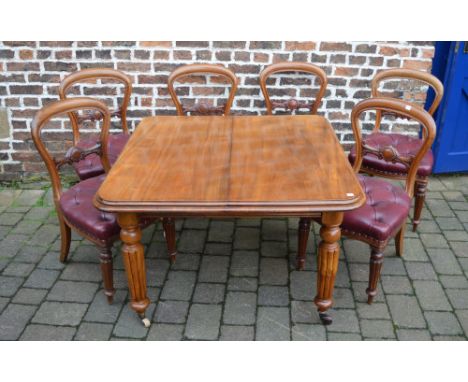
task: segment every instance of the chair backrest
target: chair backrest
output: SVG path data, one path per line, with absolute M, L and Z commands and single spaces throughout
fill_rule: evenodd
M 429 73 L 412 69 L 389 69 L 378 72 L 371 82 L 371 93 L 372 97 L 381 97 L 378 90 L 382 81 L 396 79 L 403 79 L 416 80 L 424 83 L 430 86 L 434 90 L 435 96 L 433 101 L 428 111 L 431 116 L 437 109 L 442 99 L 444 91 L 444 88 L 442 84 L 436 77 Z M 382 117 L 382 112 L 377 112 L 376 117 L 376 121 L 374 131 L 379 130 Z M 420 107 L 419 105 L 415 104 L 415 106 Z
M 85 69 L 73 73 L 64 78 L 60 84 L 59 89 L 59 96 L 61 100 L 67 99 L 67 91 L 74 85 L 80 82 L 85 82 L 90 80 L 105 79 L 110 79 L 118 82 L 124 84 L 124 94 L 122 102 L 118 109 L 110 112 L 110 117 L 120 117 L 123 132 L 128 134 L 127 118 L 127 111 L 132 91 L 132 81 L 127 75 L 120 71 L 107 68 L 93 68 L 91 69 Z M 73 112 L 69 114 L 73 131 L 74 145 L 80 140 L 80 130 L 79 126 L 86 121 L 95 121 L 100 119 L 100 113 L 80 116 Z
M 44 161 L 50 176 L 53 190 L 54 200 L 57 204 L 59 200 L 62 192 L 62 187 L 59 172 L 60 168 L 64 165 L 80 161 L 90 154 L 99 154 L 103 167 L 106 173 L 110 170 L 110 165 L 108 155 L 108 138 L 110 122 L 110 114 L 108 109 L 104 102 L 95 99 L 83 97 L 78 97 L 72 99 L 62 100 L 54 102 L 46 106 L 37 112 L 32 123 L 32 139 L 40 155 Z M 68 113 L 69 114 L 81 110 L 92 111 L 101 114 L 102 126 L 100 134 L 100 139 L 97 145 L 88 149 L 83 149 L 75 145 L 68 149 L 63 158 L 59 159 L 53 157 L 47 149 L 42 139 L 41 134 L 42 130 L 52 118 Z
M 177 115 L 183 116 L 189 113 L 192 115 L 221 115 L 219 114 L 229 115 L 238 85 L 238 79 L 232 71 L 222 66 L 211 64 L 188 64 L 178 68 L 172 72 L 168 79 L 168 90 L 177 110 Z M 190 107 L 183 106 L 175 91 L 174 84 L 179 79 L 198 74 L 210 75 L 223 77 L 229 81 L 231 86 L 228 98 L 225 104 L 221 106 L 210 106 L 203 103 L 195 104 L 194 106 Z
M 415 178 L 420 162 L 434 141 L 436 130 L 436 125 L 431 115 L 422 108 L 416 107 L 411 103 L 397 99 L 381 97 L 367 99 L 360 102 L 353 108 L 351 115 L 352 128 L 356 143 L 356 158 L 353 165 L 354 172 L 359 172 L 362 162 L 364 153 L 370 153 L 388 162 L 401 163 L 409 168 L 406 183 L 405 189 L 409 196 L 413 198 Z M 403 117 L 417 121 L 421 124 L 423 131 L 423 136 L 419 150 L 414 155 L 404 156 L 399 153 L 396 148 L 389 146 L 381 148 L 369 147 L 362 139 L 360 121 L 359 119 L 362 113 L 370 110 L 380 112 L 387 112 L 403 116 Z
M 283 62 L 270 65 L 263 70 L 260 74 L 260 85 L 265 101 L 267 112 L 269 115 L 273 114 L 273 110 L 277 108 L 281 108 L 292 111 L 303 108 L 309 109 L 311 114 L 316 114 L 326 90 L 327 84 L 328 83 L 325 71 L 313 64 L 300 62 Z M 312 74 L 320 79 L 320 87 L 314 102 L 309 104 L 293 99 L 282 101 L 272 101 L 267 88 L 267 81 L 270 76 L 276 73 L 284 73 L 287 72 L 300 72 Z

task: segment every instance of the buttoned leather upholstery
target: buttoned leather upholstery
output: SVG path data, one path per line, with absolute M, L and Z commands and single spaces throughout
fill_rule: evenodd
M 62 194 L 59 202 L 60 208 L 67 221 L 73 226 L 84 233 L 100 240 L 107 241 L 119 234 L 120 228 L 117 222 L 116 215 L 98 210 L 93 204 L 93 198 L 105 178 L 105 174 L 99 176 L 87 179 L 78 183 L 67 190 Z
M 406 220 L 411 204 L 411 200 L 406 192 L 400 186 L 395 186 L 389 182 L 381 179 L 360 175 L 357 176 L 366 195 L 366 201 L 364 205 L 357 209 L 350 211 L 344 213 L 343 221 L 341 226 L 343 230 L 367 236 L 375 240 L 384 241 L 390 238 L 397 233 L 399 229 Z
M 394 133 L 386 133 L 376 132 L 369 135 L 362 140 L 366 145 L 377 149 L 382 149 L 386 147 L 391 146 L 396 149 L 401 156 L 415 155 L 418 151 L 421 145 L 421 140 L 416 138 Z M 407 174 L 408 168 L 401 163 L 396 163 L 388 162 L 383 159 L 380 159 L 375 155 L 367 153 L 363 156 L 362 167 L 395 174 Z M 431 174 L 434 161 L 432 150 L 428 151 L 421 161 L 418 169 L 417 176 L 426 177 Z M 349 161 L 353 164 L 356 157 L 354 146 L 349 153 Z
M 83 180 L 103 174 L 104 172 L 100 158 L 97 154 L 91 154 L 82 160 L 73 164 L 75 171 L 81 180 Z M 127 134 L 122 133 L 118 134 L 110 134 L 108 141 L 108 150 L 109 160 L 111 165 L 116 161 L 128 140 L 130 136 Z M 78 142 L 77 146 L 83 149 L 87 149 L 96 145 L 98 139 L 85 139 Z

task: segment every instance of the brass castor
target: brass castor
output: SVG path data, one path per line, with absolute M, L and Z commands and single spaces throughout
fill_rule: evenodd
M 147 318 L 143 315 L 145 314 L 139 314 L 139 316 L 143 324 L 146 328 L 149 328 L 151 325 L 151 321 Z

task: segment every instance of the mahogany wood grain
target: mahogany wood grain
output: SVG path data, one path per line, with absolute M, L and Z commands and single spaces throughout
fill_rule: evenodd
M 342 211 L 360 206 L 364 201 L 364 194 L 331 126 L 324 117 L 303 115 L 299 116 L 172 117 L 150 117 L 143 120 L 134 133 L 97 194 L 96 205 L 106 211 L 157 212 L 158 216 L 250 216 L 277 215 L 304 216 L 326 210 Z
M 136 214 L 161 216 L 171 218 L 179 216 L 228 217 L 244 217 L 297 216 L 303 218 L 303 232 L 308 231 L 307 220 L 321 215 L 325 225 L 321 234 L 323 241 L 320 247 L 317 303 L 323 322 L 330 323 L 331 319 L 325 312 L 332 304 L 332 295 L 339 253 L 340 224 L 344 211 L 357 208 L 365 202 L 365 195 L 355 174 L 348 161 L 332 128 L 326 119 L 320 116 L 303 115 L 299 116 L 204 116 L 150 117 L 142 120 L 95 196 L 95 205 L 102 210 L 118 213 L 122 240 L 124 244 L 123 253 L 132 299 L 132 308 L 142 315 L 148 304 L 143 258 L 143 247 L 140 242 L 141 235 L 136 223 Z

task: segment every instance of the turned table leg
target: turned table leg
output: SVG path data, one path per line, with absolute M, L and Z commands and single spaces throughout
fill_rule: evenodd
M 317 294 L 314 300 L 319 312 L 320 319 L 324 325 L 328 325 L 332 323 L 332 318 L 326 311 L 332 306 L 333 300 L 333 293 L 335 278 L 338 266 L 339 254 L 339 241 L 341 234 L 340 225 L 344 216 L 342 212 L 327 212 L 322 214 L 322 226 L 320 230 L 321 241 L 318 250 Z
M 134 213 L 118 213 L 118 222 L 121 228 L 120 237 L 123 243 L 122 248 L 122 254 L 128 281 L 128 285 L 131 298 L 130 306 L 139 316 L 146 327 L 150 327 L 150 321 L 145 316 L 145 312 L 150 302 L 147 296 L 146 275 L 144 253 L 144 248 L 141 242 L 141 232 L 137 215 Z
M 302 218 L 299 220 L 298 235 L 298 251 L 296 261 L 296 270 L 303 270 L 305 265 L 306 253 L 307 244 L 310 230 L 311 220 L 310 218 Z

